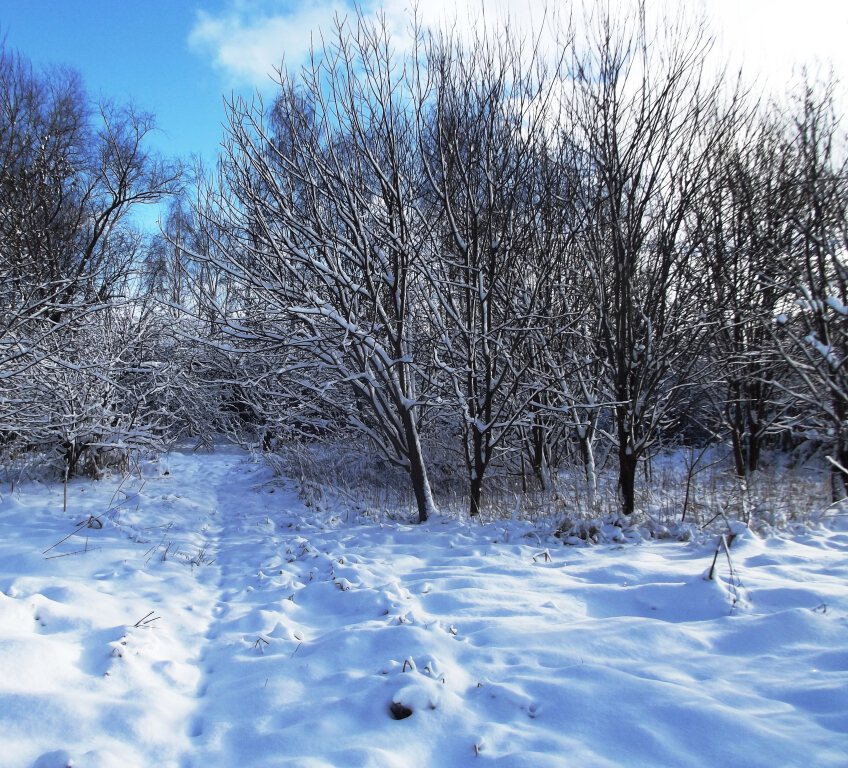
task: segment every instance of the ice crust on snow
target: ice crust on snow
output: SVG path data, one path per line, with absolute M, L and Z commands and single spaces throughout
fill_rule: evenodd
M 323 518 L 304 508 L 291 488 L 272 484 L 269 471 L 237 451 L 209 454 L 173 453 L 166 474 L 152 465 L 143 479 L 71 483 L 67 513 L 62 513 L 62 486 L 24 485 L 0 500 L 0 766 L 128 768 L 136 766 L 463 767 L 488 761 L 502 766 L 751 766 L 848 765 L 848 532 L 834 528 L 762 539 L 742 525 L 733 530 L 732 565 L 719 559 L 714 580 L 705 580 L 715 542 L 628 542 L 575 549 L 515 521 L 473 526 L 436 517 L 425 527 Z M 93 515 L 105 523 L 57 543 Z M 393 705 L 412 713 L 395 720 Z

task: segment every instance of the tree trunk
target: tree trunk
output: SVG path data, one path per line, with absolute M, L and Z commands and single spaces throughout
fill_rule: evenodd
M 730 427 L 735 473 L 737 477 L 745 477 L 747 466 L 746 453 L 744 449 L 744 441 L 745 425 L 739 400 L 741 396 L 740 388 L 737 382 L 733 381 L 730 386 L 730 395 L 732 402 L 727 404 L 728 420 Z
M 64 452 L 64 458 L 67 476 L 72 478 L 77 476 L 79 460 L 86 446 L 78 444 L 77 440 L 67 441 L 63 446 Z
M 548 490 L 548 469 L 549 465 L 548 448 L 546 438 L 546 431 L 539 425 L 537 424 L 532 427 L 532 442 L 533 448 L 532 461 L 533 469 L 542 491 Z
M 480 512 L 483 480 L 479 475 L 475 474 L 471 479 L 470 488 L 470 492 L 469 513 L 471 517 L 476 517 Z
M 596 499 L 597 485 L 597 477 L 594 453 L 591 436 L 587 435 L 584 437 L 578 434 L 581 455 L 584 467 L 587 491 L 587 504 L 590 511 L 594 508 Z
M 433 498 L 416 423 L 413 416 L 409 411 L 405 411 L 402 416 L 409 454 L 409 473 L 418 513 L 418 523 L 425 523 L 431 514 L 436 512 L 435 504 Z
M 831 490 L 832 500 L 835 504 L 845 499 L 848 494 L 848 455 L 848 435 L 838 435 L 836 449 L 834 452 L 836 455 L 831 470 Z
M 619 478 L 618 487 L 622 513 L 625 515 L 630 515 L 634 512 L 635 506 L 635 486 L 636 474 L 638 463 L 638 457 L 624 445 L 619 448 Z
M 749 441 L 747 457 L 747 469 L 749 474 L 758 470 L 762 443 L 762 437 L 758 432 L 751 429 L 749 432 Z
M 733 408 L 732 418 L 730 420 L 731 436 L 736 476 L 745 477 L 758 470 L 762 446 L 763 435 L 753 408 L 751 401 L 746 399 L 744 404 L 736 403 Z M 737 394 L 738 398 L 743 395 Z
M 478 429 L 475 424 L 471 428 L 471 453 L 469 459 L 470 468 L 469 513 L 471 517 L 475 517 L 480 513 L 483 483 L 487 465 L 486 458 L 487 454 L 486 441 L 487 437 L 486 433 Z
M 743 437 L 734 424 L 731 430 L 731 437 L 734 462 L 735 475 L 740 478 L 746 476 L 746 464 L 745 453 L 743 447 Z

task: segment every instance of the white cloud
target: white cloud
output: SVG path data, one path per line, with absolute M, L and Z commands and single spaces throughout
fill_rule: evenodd
M 270 81 L 269 77 L 284 60 L 287 67 L 294 67 L 307 60 L 312 42 L 320 45 L 320 32 L 331 30 L 336 16 L 351 16 L 355 13 L 352 3 L 341 0 L 317 0 L 292 4 L 271 0 L 228 0 L 223 10 L 216 13 L 200 9 L 189 35 L 189 45 L 199 55 L 208 58 L 213 67 L 223 75 L 230 86 L 249 86 L 261 88 Z M 488 22 L 509 17 L 515 27 L 540 23 L 546 14 L 546 0 L 423 0 L 417 12 L 424 26 L 447 28 L 459 32 L 470 30 L 484 16 Z M 359 4 L 366 16 L 382 11 L 398 47 L 402 47 L 410 29 L 412 0 L 367 0 Z
M 827 74 L 827 69 L 832 65 L 836 75 L 848 79 L 848 4 L 841 0 L 711 0 L 705 7 L 719 35 L 720 50 L 735 64 L 741 64 L 750 77 L 756 75 L 763 85 L 779 90 L 798 78 L 802 66 L 807 66 L 811 74 Z
M 756 75 L 763 84 L 782 89 L 802 63 L 833 62 L 836 73 L 848 79 L 848 3 L 838 0 L 702 0 L 648 0 L 649 9 L 664 6 L 674 10 L 681 2 L 696 13 L 704 8 L 719 41 L 719 50 L 735 64 L 743 63 L 750 80 Z M 217 13 L 199 11 L 189 38 L 190 45 L 224 75 L 230 86 L 263 87 L 270 82 L 269 76 L 284 60 L 287 67 L 296 67 L 307 58 L 313 38 L 320 45 L 319 32 L 331 30 L 335 15 L 353 15 L 352 4 L 346 0 L 302 0 L 292 3 L 279 0 L 226 0 L 224 10 Z M 514 28 L 527 30 L 538 27 L 546 17 L 546 8 L 567 12 L 568 5 L 552 0 L 420 0 L 419 15 L 425 26 L 442 27 L 461 33 L 479 24 L 482 15 L 489 23 L 508 16 Z M 382 8 L 399 48 L 408 33 L 412 0 L 366 0 L 360 4 L 366 16 Z M 580 12 L 581 3 L 575 3 L 575 14 Z
M 248 85 L 261 88 L 270 81 L 270 76 L 284 61 L 286 66 L 297 66 L 308 57 L 313 38 L 317 41 L 320 31 L 330 28 L 337 13 L 343 15 L 349 11 L 343 2 L 301 3 L 289 11 L 272 12 L 280 3 L 242 2 L 231 2 L 229 9 L 217 15 L 200 10 L 189 36 L 189 45 L 200 55 L 209 57 L 213 66 L 223 74 L 231 86 Z

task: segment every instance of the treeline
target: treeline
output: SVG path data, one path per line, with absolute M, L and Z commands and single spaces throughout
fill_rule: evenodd
M 112 450 L 125 454 L 125 447 L 149 444 L 169 420 L 154 401 L 162 358 L 156 313 L 139 292 L 138 276 L 147 243 L 130 223 L 130 213 L 137 205 L 159 201 L 179 189 L 180 167 L 149 155 L 144 143 L 153 126 L 152 117 L 129 106 L 90 102 L 77 73 L 61 68 L 38 74 L 25 58 L 0 46 L 0 446 L 5 466 L 24 453 L 56 462 L 71 475 L 83 467 L 95 475 Z
M 846 413 L 848 190 L 844 145 L 831 90 L 812 81 L 785 103 L 764 103 L 714 63 L 706 30 L 682 16 L 651 25 L 642 14 L 611 16 L 598 9 L 576 29 L 564 26 L 554 47 L 508 28 L 482 28 L 469 39 L 417 29 L 411 45 L 396 51 L 384 24 L 360 18 L 340 24 L 304 69 L 280 74 L 273 102 L 232 100 L 220 163 L 175 204 L 160 237 L 137 252 L 120 216 L 137 197 L 111 208 L 112 170 L 103 170 L 103 190 L 86 196 L 76 178 L 99 179 L 84 163 L 61 178 L 62 198 L 86 206 L 87 228 L 103 208 L 111 218 L 92 248 L 72 247 L 56 276 L 42 271 L 45 225 L 24 206 L 3 208 L 2 261 L 39 289 L 3 290 L 2 424 L 6 445 L 60 447 L 70 462 L 62 418 L 45 411 L 27 382 L 38 381 L 45 394 L 97 391 L 90 411 L 113 427 L 73 434 L 92 454 L 147 434 L 173 435 L 228 429 L 251 435 L 271 451 L 281 443 L 364 437 L 383 459 L 407 472 L 421 521 L 434 509 L 433 482 L 460 473 L 472 516 L 482 508 L 486 483 L 506 476 L 547 488 L 566 463 L 582 468 L 590 498 L 597 486 L 596 455 L 614 455 L 622 513 L 634 512 L 639 463 L 665 445 L 725 442 L 732 445 L 735 471 L 742 477 L 757 470 L 764 446 L 811 441 L 825 450 L 832 463 L 834 498 L 844 498 L 848 448 Z M 134 194 L 171 193 L 177 178 L 125 139 L 118 146 L 135 148 Z M 29 177 L 3 170 L 3 203 Z M 138 116 L 119 110 L 130 136 L 143 137 Z M 12 233 L 25 231 L 37 245 L 22 251 Z

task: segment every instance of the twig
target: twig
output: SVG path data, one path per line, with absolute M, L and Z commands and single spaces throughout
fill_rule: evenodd
M 137 628 L 142 628 L 146 627 L 150 625 L 157 620 L 158 620 L 162 617 L 152 615 L 156 612 L 155 611 L 151 611 L 140 619 L 133 626 Z
M 92 549 L 88 549 L 86 544 L 86 548 L 82 550 L 78 550 L 70 552 L 47 556 L 43 559 L 54 559 L 81 554 L 84 554 L 90 551 L 95 551 Z
M 118 486 L 112 495 L 108 506 L 110 508 L 114 505 L 115 499 L 117 495 L 121 490 L 124 484 L 129 477 L 128 473 L 122 479 Z
M 103 522 L 97 517 L 90 515 L 85 521 L 81 521 L 77 524 L 78 526 L 87 527 L 92 529 L 99 530 L 103 528 Z
M 164 529 L 161 540 L 155 545 L 149 549 L 144 553 L 143 557 L 145 557 L 149 554 L 151 556 L 145 561 L 148 565 L 152 557 L 152 553 L 159 549 L 164 543 L 165 539 L 173 524 L 173 520 L 164 527 Z M 169 546 L 170 549 L 170 543 Z M 167 555 L 167 549 L 166 552 Z
M 708 575 L 708 580 L 714 580 L 716 566 L 719 554 L 724 550 L 729 569 L 730 578 L 729 582 L 733 593 L 733 608 L 740 601 L 740 595 L 741 581 L 738 577 L 733 564 L 730 552 L 730 547 L 737 535 L 733 533 L 721 534 L 716 548 L 711 566 Z
M 83 528 L 101 529 L 104 527 L 102 518 L 112 512 L 117 508 L 114 504 L 115 498 L 129 475 L 121 483 L 112 496 L 109 506 L 106 511 L 96 516 L 91 515 L 84 521 L 78 523 L 76 529 L 41 553 L 45 555 L 52 550 L 80 532 Z M 64 511 L 67 511 L 67 471 L 66 473 L 64 487 Z M 144 481 L 136 494 L 138 496 L 146 481 Z
M 725 542 L 723 533 L 720 537 L 715 550 L 714 555 L 711 566 L 708 573 L 708 580 L 714 580 L 714 574 L 717 562 L 718 556 Z
M 93 527 L 91 522 L 95 521 L 100 522 L 102 528 L 102 523 L 99 519 L 102 515 L 96 516 L 98 517 L 91 516 L 85 521 L 78 525 L 76 529 L 60 540 L 42 552 L 43 556 L 78 533 L 86 527 Z
M 264 650 L 265 646 L 269 646 L 270 645 L 269 641 L 260 635 L 257 638 L 253 646 L 254 648 L 258 648 L 264 656 Z M 261 642 L 265 645 L 260 645 Z
M 683 506 L 681 516 L 681 522 L 685 521 L 687 511 L 690 498 L 692 480 L 696 472 L 697 466 L 704 455 L 710 444 L 704 447 L 696 458 L 686 462 L 687 474 L 685 492 Z

